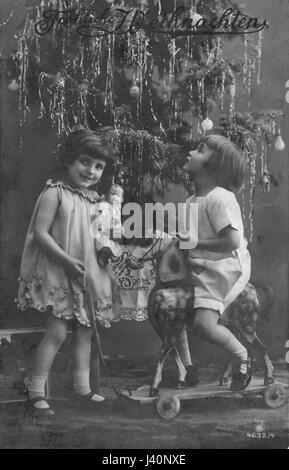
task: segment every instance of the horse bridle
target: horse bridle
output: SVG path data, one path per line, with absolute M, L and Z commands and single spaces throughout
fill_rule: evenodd
M 160 243 L 160 245 L 159 249 L 161 249 L 162 241 L 162 237 L 160 237 L 156 239 L 156 240 L 152 245 L 144 254 L 144 255 L 139 258 L 133 255 L 130 255 L 130 258 L 132 258 L 136 260 L 140 264 L 144 262 L 153 260 L 154 258 L 154 256 L 148 257 L 148 254 L 156 247 L 157 243 Z M 177 238 L 175 241 L 175 245 L 179 241 Z M 168 249 L 171 245 L 170 245 L 166 248 Z

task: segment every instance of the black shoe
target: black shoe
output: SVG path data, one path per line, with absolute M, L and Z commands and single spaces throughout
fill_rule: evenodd
M 233 372 L 232 380 L 230 389 L 233 391 L 241 391 L 247 388 L 251 380 L 252 375 L 251 374 L 250 361 L 242 361 L 239 365 L 243 364 L 247 364 L 247 372 L 243 374 L 240 370 L 240 366 L 239 369 Z
M 196 386 L 200 381 L 199 371 L 197 367 L 194 365 L 190 365 L 186 367 L 187 374 L 185 378 L 185 384 L 190 387 Z
M 103 403 L 106 401 L 105 398 L 95 392 L 92 391 L 85 395 L 81 395 L 75 392 L 71 392 L 70 397 L 70 398 L 75 404 L 86 407 L 89 406 L 95 407 L 101 403 Z M 96 394 L 99 398 L 100 399 L 96 401 L 91 398 Z
M 37 416 L 40 417 L 51 417 L 55 415 L 55 411 L 51 408 L 46 398 L 44 397 L 38 396 L 40 397 L 28 398 L 28 401 L 27 399 L 26 413 L 31 415 L 35 417 Z M 37 403 L 42 402 L 40 401 L 44 402 L 49 406 L 45 408 L 41 408 L 37 407 Z

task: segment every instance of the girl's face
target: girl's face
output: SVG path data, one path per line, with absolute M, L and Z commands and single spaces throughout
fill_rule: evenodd
M 204 170 L 204 166 L 206 162 L 210 159 L 214 152 L 213 150 L 208 147 L 206 143 L 201 142 L 197 149 L 190 151 L 183 169 L 192 176 L 198 174 Z
M 80 154 L 73 163 L 69 164 L 67 168 L 67 175 L 71 183 L 75 186 L 80 189 L 86 189 L 93 185 L 97 183 L 101 177 L 105 167 L 105 163 L 104 161 L 84 154 Z

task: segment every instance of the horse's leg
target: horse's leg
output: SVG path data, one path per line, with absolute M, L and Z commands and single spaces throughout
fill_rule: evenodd
M 182 362 L 179 354 L 176 348 L 173 348 L 170 353 L 173 358 L 175 359 L 177 365 L 178 371 L 178 388 L 186 387 L 185 380 L 185 378 L 187 374 L 187 372 Z
M 268 385 L 274 382 L 274 368 L 270 359 L 268 355 L 267 349 L 265 345 L 260 339 L 257 335 L 258 334 L 254 333 L 254 337 L 253 346 L 261 355 L 264 361 L 265 368 L 264 373 L 264 385 Z
M 233 366 L 233 360 L 231 357 L 226 364 L 226 365 L 223 371 L 220 376 L 219 381 L 219 386 L 228 385 L 229 381 L 229 377 L 232 372 Z
M 163 344 L 162 348 L 159 354 L 159 359 L 157 365 L 156 370 L 151 387 L 150 388 L 150 397 L 153 397 L 158 395 L 158 388 L 160 383 L 162 379 L 162 371 L 165 360 L 167 356 L 171 351 L 171 350 L 172 349 L 167 347 Z

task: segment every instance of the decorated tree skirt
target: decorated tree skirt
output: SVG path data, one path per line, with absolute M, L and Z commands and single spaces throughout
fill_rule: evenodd
M 155 266 L 153 261 L 146 262 L 143 268 L 133 270 L 126 265 L 126 261 L 130 253 L 134 250 L 134 256 L 141 257 L 147 249 L 140 247 L 136 247 L 132 245 L 122 245 L 122 255 L 113 260 L 111 265 L 114 277 L 116 280 L 119 287 L 122 304 L 121 309 L 121 318 L 127 320 L 143 321 L 147 319 L 147 305 L 149 295 L 155 284 Z

